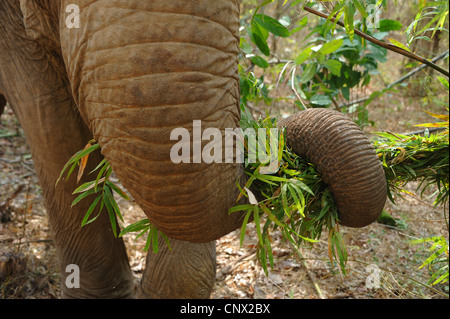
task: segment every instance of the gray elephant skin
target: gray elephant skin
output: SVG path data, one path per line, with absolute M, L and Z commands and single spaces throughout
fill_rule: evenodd
M 0 8 L 0 91 L 20 121 L 31 149 L 35 167 L 42 189 L 52 236 L 56 247 L 61 277 L 62 297 L 68 298 L 208 298 L 213 288 L 216 268 L 215 240 L 241 226 L 242 214 L 227 214 L 239 195 L 235 180 L 246 181 L 241 163 L 173 163 L 170 159 L 170 151 L 175 142 L 169 138 L 173 128 L 183 127 L 192 132 L 193 120 L 202 120 L 202 128 L 238 128 L 240 119 L 238 63 L 239 41 L 239 2 L 235 0 L 151 0 L 114 0 L 106 1 L 84 0 L 1 0 Z M 383 208 L 386 197 L 386 185 L 382 168 L 367 138 L 349 119 L 337 112 L 325 110 L 307 110 L 280 122 L 287 130 L 289 145 L 297 152 L 310 158 L 315 163 L 332 190 L 338 204 L 343 225 L 362 227 L 374 221 Z M 92 138 L 99 142 L 102 151 L 91 155 L 86 171 L 95 168 L 103 158 L 107 159 L 125 187 L 157 228 L 170 238 L 172 251 L 163 246 L 158 254 L 148 253 L 144 274 L 136 285 L 131 272 L 123 240 L 113 235 L 107 213 L 88 226 L 80 227 L 81 221 L 94 198 L 88 198 L 72 208 L 73 192 L 77 185 L 75 175 L 54 186 L 65 163 Z M 66 266 L 75 264 L 80 268 L 80 288 L 72 289 L 66 286 Z

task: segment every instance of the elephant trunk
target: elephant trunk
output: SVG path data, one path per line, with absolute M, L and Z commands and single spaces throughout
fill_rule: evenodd
M 342 225 L 353 227 L 363 227 L 375 221 L 383 209 L 387 198 L 387 186 L 384 171 L 371 143 L 358 126 L 346 116 L 338 112 L 327 109 L 308 109 L 280 121 L 279 125 L 286 128 L 288 145 L 297 154 L 305 157 L 313 163 L 332 192 L 338 208 L 339 218 Z
M 202 146 L 196 145 L 194 121 L 200 120 L 202 133 L 211 128 L 222 130 L 239 126 L 239 85 L 237 56 L 239 51 L 239 2 L 227 0 L 194 0 L 190 1 L 170 0 L 113 0 L 105 3 L 80 0 L 79 28 L 69 28 L 61 21 L 61 38 L 63 54 L 74 97 L 81 115 L 101 146 L 103 155 L 108 159 L 119 178 L 154 225 L 165 234 L 175 239 L 196 242 L 212 241 L 239 227 L 241 223 L 239 214 L 228 216 L 228 208 L 233 206 L 238 195 L 236 181 L 242 174 L 242 167 L 234 161 L 230 163 L 197 161 L 195 157 L 196 149 L 202 150 L 208 139 L 202 139 Z M 178 164 L 172 160 L 171 153 L 176 142 L 182 143 L 184 161 Z M 172 135 L 175 129 L 188 133 L 188 138 L 181 141 L 178 134 Z

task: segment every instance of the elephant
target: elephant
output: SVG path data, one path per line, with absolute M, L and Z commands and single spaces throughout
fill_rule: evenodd
M 175 142 L 169 138 L 173 128 L 182 127 L 192 132 L 194 120 L 202 120 L 202 128 L 239 128 L 240 100 L 238 66 L 239 42 L 239 0 L 154 0 L 150 1 L 132 0 L 2 0 L 0 4 L 0 89 L 20 122 L 28 142 L 41 187 L 61 275 L 62 298 L 208 298 L 213 290 L 216 269 L 215 240 L 242 226 L 243 213 L 228 214 L 229 208 L 235 205 L 239 194 L 236 181 L 243 185 L 246 180 L 242 163 L 175 163 L 170 160 L 170 150 Z M 363 227 L 376 220 L 386 201 L 386 183 L 382 167 L 367 137 L 350 119 L 338 112 L 325 109 L 309 109 L 279 122 L 286 129 L 288 142 L 294 151 L 310 158 L 329 184 L 338 205 L 342 226 Z M 71 208 L 77 182 L 74 176 L 55 185 L 61 171 L 72 155 L 81 149 L 93 138 L 101 145 L 101 151 L 91 154 L 86 171 L 92 170 L 105 158 L 110 162 L 116 175 L 152 223 L 170 239 L 172 250 L 162 246 L 158 253 L 148 252 L 144 274 L 137 284 L 131 272 L 123 240 L 114 236 L 107 213 L 101 214 L 95 222 L 80 228 L 81 221 L 94 198 L 89 197 Z M 69 265 L 78 265 L 80 284 L 76 289 L 66 284 L 71 274 L 65 271 Z M 79 183 L 89 181 L 84 176 Z
M 0 93 L 0 117 L 3 112 L 6 105 L 6 100 L 4 96 Z

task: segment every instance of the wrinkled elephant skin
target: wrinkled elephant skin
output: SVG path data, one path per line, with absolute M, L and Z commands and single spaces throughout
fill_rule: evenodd
M 238 127 L 240 117 L 238 63 L 239 41 L 239 2 L 235 0 L 151 0 L 98 0 L 1 0 L 0 8 L 0 110 L 4 96 L 20 121 L 31 149 L 35 167 L 41 185 L 62 276 L 62 295 L 68 298 L 208 298 L 212 290 L 215 276 L 215 240 L 239 227 L 243 221 L 239 213 L 228 214 L 229 208 L 235 205 L 238 194 L 237 181 L 244 182 L 243 166 L 238 163 L 174 163 L 170 157 L 170 151 L 175 142 L 170 138 L 172 129 L 182 127 L 192 133 L 194 120 L 201 120 L 202 128 L 233 129 Z M 123 184 L 155 226 L 170 238 L 173 251 L 163 246 L 158 254 L 149 254 L 142 280 L 135 286 L 123 241 L 114 237 L 107 214 L 101 214 L 95 222 L 82 228 L 80 224 L 93 199 L 89 197 L 72 208 L 73 192 L 77 184 L 74 176 L 55 187 L 55 183 L 65 163 L 93 137 L 99 142 L 102 151 L 91 155 L 86 171 L 92 170 L 106 157 Z M 363 226 L 371 222 L 383 204 L 383 188 L 376 190 L 380 184 L 378 163 L 370 160 L 369 166 L 378 170 L 369 192 L 376 192 L 374 209 L 368 218 L 348 207 L 353 197 L 344 197 L 341 218 L 350 226 Z M 73 289 L 64 284 L 67 278 L 66 267 L 74 264 L 80 268 L 80 288 Z M 295 126 L 303 120 L 291 119 L 284 123 L 293 145 L 305 146 L 295 140 L 305 134 Z M 355 130 L 346 121 L 337 131 Z M 357 176 L 362 188 L 366 187 L 361 174 Z M 338 194 L 346 194 L 341 185 L 337 185 Z M 336 161 L 343 157 L 327 152 Z M 348 173 L 360 166 L 357 160 Z M 343 141 L 348 156 L 351 151 Z M 368 192 L 360 192 L 360 197 L 367 196 Z M 355 152 L 351 158 L 359 158 Z M 88 181 L 85 177 L 79 183 Z

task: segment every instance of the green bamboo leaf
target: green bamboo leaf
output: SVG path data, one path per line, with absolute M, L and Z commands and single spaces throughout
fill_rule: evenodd
M 290 218 L 291 218 L 289 208 L 288 209 L 289 205 L 287 199 L 287 183 L 284 183 L 281 188 L 282 206 L 285 214 Z
M 74 190 L 73 194 L 76 194 L 84 192 L 93 188 L 95 181 L 90 181 L 92 182 L 87 182 L 83 184 Z
M 124 199 L 128 201 L 130 200 L 129 196 L 118 186 L 110 181 L 106 181 L 106 185 L 107 185 L 116 193 Z
M 103 196 L 102 201 L 107 209 L 108 214 L 111 225 L 111 228 L 115 237 L 117 238 L 117 227 L 116 214 L 108 196 Z
M 83 199 L 92 194 L 96 193 L 94 189 L 91 189 L 87 191 L 82 193 L 82 194 L 77 197 L 76 198 L 76 199 L 72 202 L 71 207 L 75 206 L 78 203 Z
M 159 250 L 159 246 L 158 231 L 155 227 L 152 227 L 151 230 L 152 241 L 152 245 L 153 253 L 157 254 Z
M 445 252 L 447 249 L 447 247 L 446 246 L 442 246 L 440 249 L 435 252 L 425 260 L 421 266 L 418 268 L 420 269 L 429 264 L 433 262 L 440 254 L 445 253 Z
M 91 172 L 88 173 L 91 174 L 107 163 L 107 161 L 105 157 L 97 166 L 98 167 L 94 168 Z
M 268 257 L 271 269 L 273 269 L 274 265 L 273 257 L 273 253 L 270 241 L 268 236 L 266 237 L 265 238 L 265 249 L 267 253 L 267 257 Z
M 289 182 L 290 180 L 286 178 L 270 175 L 262 175 L 257 173 L 256 175 L 255 173 L 255 177 L 263 181 L 267 181 L 282 182 Z M 275 185 L 277 184 L 272 184 Z
M 151 225 L 148 219 L 144 219 L 129 225 L 120 231 L 122 232 L 119 233 L 119 237 L 123 237 L 125 234 L 135 232 L 146 231 L 149 229 Z
M 152 243 L 153 235 L 152 237 L 150 233 L 149 235 L 147 237 L 145 246 L 144 247 L 144 252 L 148 252 L 150 248 L 150 246 Z M 150 228 L 150 232 L 151 232 L 151 226 Z
M 253 217 L 257 232 L 257 234 L 260 244 L 263 245 L 264 241 L 262 235 L 260 221 L 260 214 L 259 210 L 257 206 L 255 206 L 253 210 Z
M 100 148 L 100 144 L 95 144 L 85 149 L 78 152 L 73 156 L 69 159 L 69 160 L 64 166 L 57 180 L 55 185 L 57 185 L 59 181 L 62 177 L 64 173 L 71 164 L 72 166 L 66 179 L 68 179 L 74 169 L 78 164 L 81 159 L 82 158 L 87 155 Z
M 242 248 L 243 242 L 245 238 L 246 228 L 249 219 L 253 211 L 253 207 L 252 205 L 252 209 L 249 209 L 246 215 L 242 224 L 240 238 L 240 248 Z
M 268 270 L 267 265 L 266 252 L 263 244 L 260 242 L 258 246 L 258 256 L 262 267 L 266 276 L 268 276 Z
M 359 0 L 352 0 L 352 2 L 356 8 L 360 13 L 362 17 L 366 19 L 368 16 L 368 14 L 365 8 L 364 2 L 360 2 Z
M 409 52 L 410 52 L 412 51 L 400 42 L 394 39 L 390 38 L 388 40 L 393 44 L 398 47 Z
M 433 282 L 432 285 L 435 285 L 442 282 L 443 283 L 447 282 L 449 277 L 449 275 L 448 266 L 446 268 L 446 273 L 444 268 L 443 271 L 444 273 L 445 271 L 445 273 Z M 433 277 L 435 276 L 433 276 L 432 279 L 434 279 Z M 438 274 L 437 272 L 436 274 Z
M 274 223 L 280 227 L 284 227 L 285 225 L 278 220 L 272 213 L 268 207 L 262 202 L 260 202 L 259 205 L 262 210 L 268 215 L 269 219 L 273 221 Z
M 97 219 L 101 212 L 101 209 L 99 212 L 95 217 L 90 220 L 89 219 L 89 218 L 94 210 L 97 206 L 100 200 L 102 199 L 103 195 L 99 195 L 90 206 L 88 210 L 85 215 L 81 224 L 82 227 L 86 225 L 91 223 Z
M 173 251 L 171 246 L 169 238 L 167 236 L 160 232 L 161 237 L 163 238 L 170 251 Z
M 345 29 L 350 40 L 353 44 L 354 34 L 354 22 L 353 18 L 354 18 L 355 9 L 353 5 L 352 4 L 348 4 L 345 8 L 344 13 L 345 14 L 344 19 L 344 23 Z
M 289 183 L 288 186 L 288 188 L 292 197 L 293 198 L 297 209 L 301 215 L 304 215 L 304 206 L 301 202 L 305 203 L 304 202 L 304 198 L 302 192 L 297 192 L 297 189 L 294 184 Z M 300 197 L 302 199 L 299 199 L 299 195 Z
M 229 213 L 237 212 L 246 211 L 250 209 L 253 209 L 254 205 L 249 204 L 246 204 L 242 205 L 237 205 L 229 209 L 228 213 L 231 214 Z
M 290 179 L 289 182 L 293 184 L 303 190 L 309 193 L 314 196 L 314 192 L 303 182 L 297 179 Z
M 336 4 L 333 9 L 328 16 L 327 20 L 327 24 L 328 23 L 332 20 L 330 19 L 336 17 L 333 28 L 333 31 L 335 25 L 339 20 L 338 16 L 339 17 L 343 14 L 345 10 L 346 3 L 345 1 Z
M 102 168 L 97 175 L 95 182 L 94 188 L 97 190 L 99 184 L 104 182 L 106 179 L 106 177 L 104 177 L 105 172 L 110 168 L 110 165 L 107 161 L 104 166 Z
M 114 212 L 119 218 L 123 223 L 124 221 L 124 220 L 117 203 L 113 195 L 110 187 L 106 185 L 105 184 L 104 191 L 104 192 L 109 201 Z

